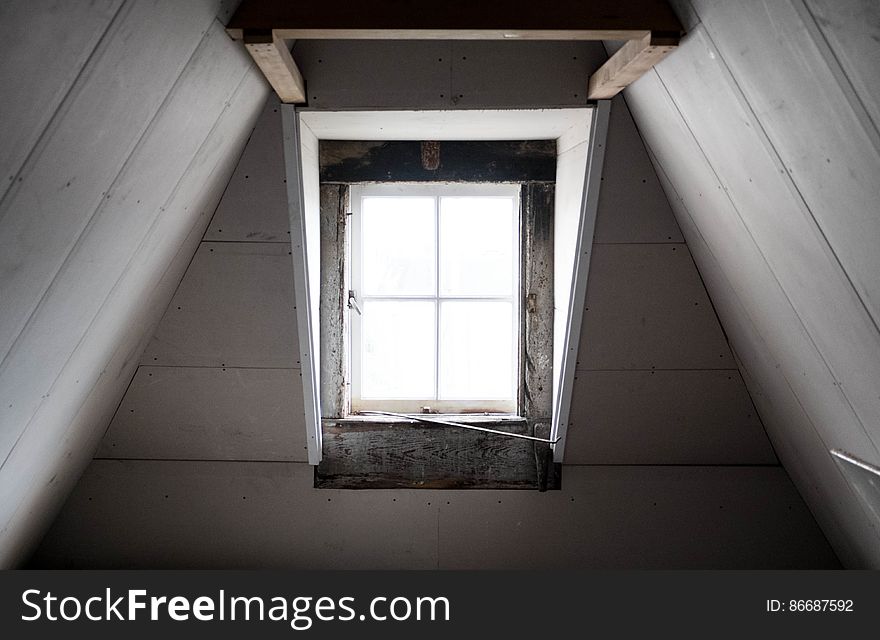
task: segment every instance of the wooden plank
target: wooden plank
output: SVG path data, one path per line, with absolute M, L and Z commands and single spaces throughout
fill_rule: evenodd
M 103 200 L 122 197 L 109 189 L 150 125 L 204 35 L 216 18 L 212 0 L 184 3 L 165 0 L 157 4 L 128 3 L 105 35 L 67 96 L 59 116 L 54 119 L 0 205 L 0 248 L 5 264 L 0 282 L 0 358 L 5 357 Z
M 137 366 L 137 360 L 188 265 L 225 186 L 266 93 L 265 83 L 257 73 L 250 73 L 223 102 L 228 104 L 163 209 L 169 212 L 154 225 L 120 281 L 52 385 L 50 398 L 45 399 L 3 466 L 4 479 L 0 486 L 0 509 L 7 515 L 0 540 L 0 566 L 14 566 L 29 556 L 63 504 L 95 450 Z
M 556 174 L 556 140 L 438 141 L 440 165 L 433 169 L 425 168 L 422 158 L 422 143 L 418 141 L 377 141 L 323 140 L 320 144 L 320 174 L 322 183 L 392 182 L 512 182 L 539 181 L 554 182 Z
M 287 209 L 282 140 L 280 104 L 277 97 L 273 96 L 266 101 L 259 119 L 242 154 L 205 235 L 205 240 L 251 242 L 256 241 L 290 243 Z
M 125 395 L 96 454 L 98 458 L 129 459 L 252 460 L 261 461 L 307 461 L 301 387 L 298 369 L 160 367 L 141 366 Z
M 324 453 L 316 472 L 316 486 L 324 488 L 374 489 L 476 489 L 538 489 L 538 482 L 533 442 L 451 427 L 414 424 L 360 422 L 333 423 L 326 422 L 324 426 Z M 530 435 L 525 421 L 512 424 L 508 421 L 504 423 L 480 423 L 481 426 Z
M 686 244 L 596 244 L 593 249 L 590 277 L 583 313 L 578 360 L 578 370 L 661 369 L 730 369 L 734 364 L 732 355 Z
M 273 31 L 257 32 L 245 31 L 243 39 L 245 47 L 283 103 L 302 103 L 306 101 L 304 80 L 291 55 L 287 43 Z
M 869 0 L 806 0 L 804 4 L 812 15 L 817 27 L 828 43 L 844 77 L 840 80 L 850 83 L 870 117 L 875 128 L 880 128 L 880 85 L 877 81 L 876 64 L 872 63 L 880 56 L 880 42 L 877 32 L 880 21 L 880 5 Z
M 202 242 L 154 336 L 141 359 L 142 364 L 180 366 L 298 368 L 300 359 L 296 345 L 297 325 L 289 247 L 279 243 L 226 243 Z
M 39 0 L 18 0 L 0 3 L 0 24 L 4 25 L 4 36 L 0 43 L 0 86 L 4 87 L 5 98 L 0 103 L 0 198 L 11 186 L 27 157 L 54 116 L 121 5 L 121 0 L 102 0 L 88 6 Z
M 182 74 L 170 98 L 163 106 L 111 186 L 109 196 L 103 199 L 34 313 L 0 368 L 0 402 L 10 422 L 25 425 L 41 401 L 124 272 L 152 225 L 167 214 L 164 208 L 189 164 L 197 154 L 223 110 L 224 101 L 251 68 L 246 56 L 231 46 L 219 25 L 209 30 Z M 170 140 L 175 142 L 177 154 L 166 158 Z M 203 116 L 194 123 L 191 113 L 196 108 Z
M 683 242 L 682 236 L 669 205 L 623 97 L 620 95 L 613 99 L 610 117 L 606 154 L 600 190 L 594 243 L 616 243 Z
M 844 257 L 855 259 L 849 251 L 821 232 L 812 209 L 808 209 L 790 183 L 788 172 L 762 135 L 764 129 L 738 94 L 739 84 L 724 75 L 717 53 L 715 58 L 692 55 L 669 60 L 661 74 L 666 86 L 698 140 L 709 163 L 716 169 L 729 196 L 745 226 L 754 237 L 762 256 L 780 283 L 797 315 L 825 362 L 831 377 L 826 384 L 840 387 L 844 402 L 858 418 L 864 431 L 873 442 L 873 454 L 880 462 L 880 399 L 877 394 L 877 382 L 880 378 L 880 333 L 857 290 L 858 286 L 845 271 Z M 689 47 L 713 51 L 712 42 L 702 27 L 692 32 Z M 880 239 L 880 224 L 872 220 L 876 237 Z M 730 134 L 738 125 L 742 129 L 736 137 Z
M 538 5 L 526 0 L 486 0 L 477 4 L 466 0 L 449 0 L 443 3 L 420 3 L 417 10 L 406 0 L 365 0 L 353 6 L 344 2 L 290 3 L 283 0 L 246 0 L 239 7 L 227 26 L 234 38 L 247 29 L 278 29 L 285 38 L 311 37 L 316 38 L 402 38 L 406 39 L 440 37 L 458 39 L 473 37 L 505 38 L 510 36 L 567 39 L 568 35 L 594 39 L 625 39 L 630 32 L 650 30 L 679 31 L 680 24 L 665 0 L 644 0 L 622 3 L 611 0 L 597 0 L 587 3 L 576 0 L 559 0 L 550 4 Z
M 736 11 L 728 3 L 704 0 L 694 4 L 703 21 L 702 33 L 710 37 L 718 66 L 721 59 L 759 126 L 763 145 L 786 175 L 793 200 L 797 200 L 813 232 L 822 236 L 834 260 L 838 261 L 875 325 L 875 333 L 880 325 L 880 255 L 876 249 L 880 236 L 880 217 L 876 216 L 880 194 L 880 136 L 877 122 L 871 121 L 861 100 L 854 96 L 847 79 L 816 26 L 805 23 L 793 3 L 771 3 L 746 11 Z M 871 73 L 871 83 L 876 84 L 876 72 Z M 872 425 L 880 425 L 880 419 L 871 418 Z M 768 59 L 778 60 L 776 64 L 765 64 Z
M 521 200 L 521 253 L 523 260 L 521 283 L 521 324 L 524 334 L 521 340 L 520 366 L 523 372 L 519 398 L 520 412 L 533 423 L 550 423 L 553 407 L 553 355 L 554 295 L 553 216 L 555 196 L 555 184 L 523 184 Z
M 672 33 L 653 32 L 637 40 L 630 40 L 607 60 L 590 78 L 588 86 L 588 96 L 590 100 L 610 99 L 639 78 L 670 53 L 678 46 L 679 38 L 678 32 Z
M 575 382 L 565 462 L 571 464 L 777 464 L 777 460 L 739 373 L 735 370 L 642 371 L 580 371 Z
M 846 566 L 880 566 L 878 536 L 828 454 L 829 446 L 850 446 L 862 452 L 872 445 L 853 423 L 854 419 L 811 339 L 755 243 L 755 237 L 748 231 L 702 150 L 657 76 L 653 74 L 628 90 L 627 99 L 654 155 L 660 176 L 722 321 L 743 365 L 743 375 L 777 453 L 801 490 Z M 702 52 L 689 53 L 686 42 L 676 57 L 703 56 Z M 834 434 L 826 445 L 821 434 Z
M 322 386 L 321 391 L 322 418 L 343 418 L 348 410 L 350 394 L 349 367 L 349 353 L 348 292 L 350 288 L 349 273 L 346 264 L 350 244 L 350 232 L 348 224 L 348 187 L 343 185 L 321 185 L 321 285 L 319 310 L 320 318 L 321 346 L 320 353 Z

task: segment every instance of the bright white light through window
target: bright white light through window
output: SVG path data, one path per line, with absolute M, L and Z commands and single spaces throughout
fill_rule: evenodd
M 352 312 L 352 408 L 385 408 L 389 410 L 415 411 L 426 404 L 441 411 L 476 409 L 516 411 L 518 369 L 519 206 L 517 185 L 376 185 L 353 188 L 352 284 L 361 313 Z

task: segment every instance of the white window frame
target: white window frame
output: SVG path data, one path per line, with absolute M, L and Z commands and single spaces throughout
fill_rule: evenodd
M 361 255 L 362 237 L 361 203 L 364 197 L 430 197 L 434 198 L 435 250 L 435 296 L 372 296 L 377 299 L 426 300 L 435 301 L 435 341 L 434 398 L 408 399 L 367 399 L 361 397 L 361 376 L 362 330 L 361 314 L 350 309 L 350 364 L 349 379 L 351 383 L 351 411 L 381 410 L 397 412 L 418 412 L 427 406 L 431 411 L 446 414 L 498 413 L 508 415 L 518 414 L 520 385 L 522 380 L 520 353 L 522 330 L 520 303 L 522 274 L 520 202 L 521 185 L 517 183 L 372 183 L 352 186 L 350 191 L 351 213 L 351 253 L 349 262 L 352 289 L 361 308 L 365 307 L 360 277 L 362 269 Z M 464 299 L 460 296 L 443 296 L 439 289 L 439 205 L 441 197 L 503 197 L 513 199 L 515 232 L 513 236 L 512 267 L 515 279 L 510 296 L 467 296 L 468 301 L 499 300 L 510 301 L 512 305 L 512 343 L 510 347 L 513 361 L 511 387 L 514 397 L 507 399 L 493 399 L 439 400 L 440 345 L 440 305 L 443 300 Z
M 554 282 L 555 312 L 553 334 L 553 405 L 551 439 L 558 440 L 553 447 L 555 463 L 563 460 L 584 300 L 611 101 L 599 99 L 595 105 L 581 108 L 421 110 L 307 110 L 291 104 L 281 104 L 285 168 L 297 310 L 306 439 L 309 465 L 318 465 L 322 455 L 320 352 L 318 303 L 320 287 L 320 176 L 318 150 L 319 140 L 376 140 L 378 130 L 384 140 L 471 140 L 556 139 L 558 152 L 554 220 Z

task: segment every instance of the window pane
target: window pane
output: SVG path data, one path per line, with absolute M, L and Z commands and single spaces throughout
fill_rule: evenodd
M 440 203 L 440 295 L 462 296 L 475 295 L 512 295 L 514 283 L 514 246 L 517 216 L 514 211 L 514 199 L 501 197 L 442 197 Z
M 467 399 L 513 399 L 514 359 L 512 303 L 501 301 L 447 301 L 441 303 L 440 338 L 440 399 L 452 400 Z
M 362 279 L 363 295 L 433 295 L 435 291 L 435 240 L 434 199 L 429 197 L 365 197 L 362 202 L 362 256 L 363 266 Z
M 361 398 L 371 398 L 430 399 L 434 397 L 435 356 L 435 301 L 386 301 L 366 300 L 363 304 L 361 366 Z

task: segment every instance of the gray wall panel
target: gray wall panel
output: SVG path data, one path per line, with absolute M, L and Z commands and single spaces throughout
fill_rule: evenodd
M 776 459 L 738 370 L 582 371 L 578 371 L 565 458 L 566 464 L 777 464 Z
M 205 240 L 251 242 L 290 242 L 282 143 L 281 116 L 278 99 L 270 98 L 265 104 L 250 141 L 241 157 L 205 236 Z
M 733 366 L 732 356 L 686 244 L 596 244 L 593 249 L 578 359 L 578 369 L 724 369 Z
M 94 461 L 69 501 L 69 507 L 54 525 L 35 560 L 34 565 L 109 567 L 212 567 L 334 569 L 437 568 L 437 503 L 424 491 L 352 491 L 312 489 L 313 467 L 303 463 L 116 461 Z
M 612 105 L 599 199 L 594 242 L 599 243 L 643 243 L 684 242 L 680 231 L 646 152 L 644 145 L 622 96 L 617 96 Z
M 836 559 L 824 539 L 811 524 L 812 518 L 781 468 L 569 467 L 563 491 L 542 493 L 515 491 L 374 491 L 312 490 L 310 466 L 298 464 L 125 461 L 95 461 L 85 476 L 34 561 L 34 566 L 103 567 L 132 566 L 346 568 L 615 568 L 836 567 Z M 70 540 L 89 540 L 91 544 L 69 547 Z
M 141 366 L 133 380 L 96 455 L 100 458 L 117 458 L 294 461 L 307 461 L 300 372 L 296 369 L 161 367 Z
M 509 493 L 468 492 L 440 505 L 440 565 L 447 568 L 480 567 L 490 569 L 527 568 L 737 568 L 836 567 L 837 561 L 826 541 L 816 530 L 811 515 L 782 468 L 715 467 L 565 467 L 562 492 L 531 494 L 511 499 Z
M 142 357 L 142 364 L 221 367 L 229 366 L 298 368 L 299 364 L 297 346 L 291 260 L 288 245 L 279 243 L 202 242 L 155 335 Z

